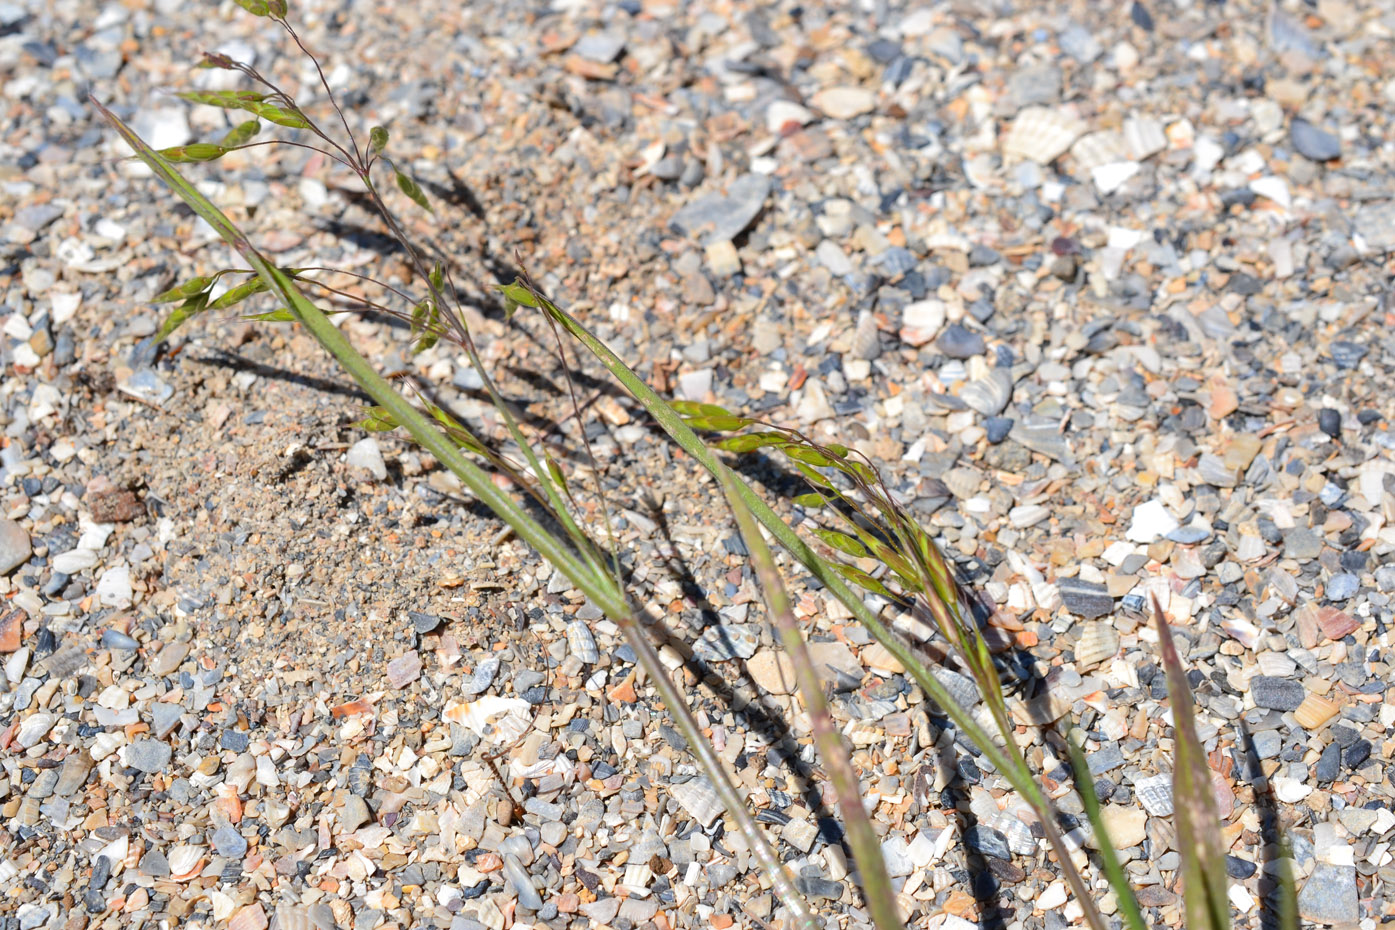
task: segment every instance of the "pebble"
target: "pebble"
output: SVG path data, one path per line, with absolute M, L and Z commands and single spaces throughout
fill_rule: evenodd
M 833 119 L 843 120 L 850 119 L 872 112 L 876 104 L 875 95 L 863 88 L 844 86 L 835 86 L 820 91 L 813 96 L 810 101 L 815 108 Z
M 771 180 L 764 175 L 746 174 L 735 180 L 729 187 L 726 195 L 710 194 L 696 200 L 679 210 L 668 223 L 680 235 L 705 234 L 705 242 L 731 241 L 745 231 L 762 209 L 771 190 Z
M 1313 161 L 1322 162 L 1332 161 L 1341 157 L 1341 143 L 1337 136 L 1316 126 L 1302 118 L 1294 118 L 1291 124 L 1290 138 L 1295 150 L 1304 157 Z
M 954 359 L 967 359 L 986 352 L 986 344 L 982 336 L 957 323 L 947 327 L 936 342 L 937 347 L 947 356 Z
M 376 439 L 370 436 L 357 441 L 349 449 L 346 455 L 346 463 L 352 467 L 366 470 L 375 478 L 380 481 L 385 480 L 388 474 L 387 466 L 378 443 Z
M 1093 619 L 1107 615 L 1114 610 L 1114 601 L 1105 586 L 1086 582 L 1076 579 L 1062 579 L 1056 584 L 1067 610 L 1085 619 Z
M 1282 711 L 1296 710 L 1302 703 L 1305 696 L 1305 691 L 1301 683 L 1290 680 L 1261 675 L 1250 679 L 1250 692 L 1257 706 Z
M 0 518 L 0 576 L 6 575 L 29 560 L 32 550 L 30 537 L 27 531 L 18 523 L 10 519 Z
M 1356 867 L 1319 862 L 1298 893 L 1298 913 L 1303 919 L 1331 925 L 1355 925 L 1361 918 L 1357 885 L 1357 872 Z
M 167 768 L 171 761 L 173 753 L 172 747 L 168 743 L 152 739 L 137 739 L 126 748 L 126 764 L 144 773 L 151 774 L 163 771 Z

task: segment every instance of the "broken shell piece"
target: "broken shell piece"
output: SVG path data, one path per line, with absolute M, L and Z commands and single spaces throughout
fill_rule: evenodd
M 1120 642 L 1118 634 L 1110 624 L 1099 622 L 1086 624 L 1075 647 L 1075 659 L 1079 670 L 1090 669 L 1111 658 L 1117 654 Z
M 670 785 L 670 793 L 687 812 L 703 827 L 709 827 L 725 810 L 725 806 L 721 801 L 710 781 L 705 778 L 698 778 L 684 783 Z
M 1019 112 L 1003 142 L 1003 154 L 1030 159 L 1044 165 L 1051 163 L 1071 148 L 1072 144 L 1084 133 L 1086 126 L 1083 121 L 1061 110 L 1043 107 L 1029 107 Z
M 567 626 L 566 632 L 569 651 L 584 664 L 595 664 L 599 658 L 599 653 L 594 637 L 585 621 L 577 619 L 570 622 Z
M 180 845 L 171 850 L 167 857 L 171 879 L 178 882 L 189 881 L 199 875 L 206 861 L 203 856 L 203 848 L 187 845 Z
M 1326 697 L 1315 694 L 1309 692 L 1294 713 L 1294 717 L 1300 725 L 1309 730 L 1315 729 L 1321 726 L 1338 713 L 1339 709 L 1338 703 Z
M 464 703 L 450 701 L 442 712 L 443 719 L 464 726 L 490 742 L 498 744 L 506 744 L 514 742 L 531 726 L 530 705 L 522 699 L 487 696 L 476 701 Z
M 1161 817 L 1170 816 L 1174 810 L 1172 779 L 1171 774 L 1159 774 L 1138 779 L 1134 784 L 1134 791 L 1144 809 L 1151 815 Z

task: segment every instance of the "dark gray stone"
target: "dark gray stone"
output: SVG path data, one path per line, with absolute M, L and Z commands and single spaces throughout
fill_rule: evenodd
M 1006 836 L 1002 833 L 989 827 L 980 824 L 971 828 L 965 833 L 964 840 L 969 849 L 982 855 L 1001 860 L 1010 860 L 1011 853 Z
M 1087 755 L 1087 765 L 1092 775 L 1097 777 L 1124 765 L 1126 760 L 1117 743 L 1110 742 L 1102 745 L 1100 749 Z
M 1250 680 L 1250 692 L 1259 707 L 1283 711 L 1294 711 L 1302 702 L 1305 696 L 1305 690 L 1300 682 L 1272 676 L 1257 676 Z
M 960 324 L 952 324 L 943 331 L 936 344 L 940 351 L 952 359 L 967 359 L 986 352 L 986 344 L 982 336 L 969 330 Z
M 1011 431 L 1015 422 L 1012 418 L 996 416 L 987 418 L 983 424 L 989 444 L 998 445 L 1007 438 Z
M 1057 585 L 1065 606 L 1070 612 L 1086 619 L 1093 619 L 1107 615 L 1114 610 L 1114 599 L 1110 596 L 1106 587 L 1102 585 L 1071 578 L 1058 580 Z
M 1323 540 L 1316 532 L 1307 528 L 1300 527 L 1289 531 L 1283 537 L 1285 557 L 1301 560 L 1314 559 L 1320 555 L 1323 547 Z
M 1320 128 L 1301 118 L 1295 118 L 1291 125 L 1291 141 L 1295 149 L 1303 156 L 1313 161 L 1329 161 L 1339 158 L 1341 154 L 1341 140 L 1334 134 Z
M 1340 437 L 1341 431 L 1341 413 L 1333 408 L 1324 408 L 1319 411 L 1318 420 L 1320 429 L 1331 438 L 1335 439 Z

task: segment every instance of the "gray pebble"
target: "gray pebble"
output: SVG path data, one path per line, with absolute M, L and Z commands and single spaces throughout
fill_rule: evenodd
M 761 211 L 772 187 L 770 177 L 758 174 L 745 174 L 732 183 L 726 195 L 711 194 L 701 197 L 679 210 L 670 221 L 671 228 L 683 235 L 706 234 L 706 241 L 730 240 L 738 236 L 747 229 Z
M 247 840 L 233 827 L 225 824 L 213 833 L 212 842 L 219 855 L 232 859 L 240 859 L 245 855 L 248 848 Z
M 130 744 L 126 751 L 126 760 L 128 765 L 148 774 L 159 772 L 167 768 L 172 758 L 172 747 L 168 744 L 154 739 L 139 739 Z
M 1355 924 L 1361 919 L 1355 867 L 1319 862 L 1298 895 L 1298 907 L 1301 918 L 1327 924 Z
M 986 352 L 986 345 L 982 336 L 956 323 L 947 327 L 936 342 L 937 348 L 947 356 L 956 359 L 967 359 Z
M 998 445 L 1007 438 L 1011 431 L 1015 421 L 1010 418 L 998 416 L 986 418 L 983 424 L 989 444 Z
M 1311 529 L 1299 527 L 1289 531 L 1284 536 L 1284 557 L 1293 559 L 1304 560 L 1317 558 L 1321 553 L 1323 546 L 1323 539 Z
M 981 824 L 970 828 L 964 835 L 964 840 L 969 849 L 982 855 L 1001 860 L 1008 860 L 1012 857 L 1006 836 L 1003 833 Z
M 1327 597 L 1332 601 L 1346 600 L 1354 596 L 1360 588 L 1360 580 L 1356 575 L 1348 573 L 1339 573 L 1330 578 L 1325 589 Z
M 510 854 L 504 857 L 503 871 L 517 894 L 519 905 L 533 911 L 541 909 L 543 902 L 528 873 L 516 857 Z
M 1256 676 L 1250 680 L 1250 692 L 1259 707 L 1283 711 L 1294 711 L 1302 702 L 1305 696 L 1305 690 L 1302 684 L 1292 680 L 1270 676 Z
M 1320 162 L 1334 160 L 1341 156 L 1341 146 L 1339 138 L 1334 134 L 1319 128 L 1301 118 L 1294 118 L 1291 127 L 1291 141 L 1295 149 L 1306 158 Z

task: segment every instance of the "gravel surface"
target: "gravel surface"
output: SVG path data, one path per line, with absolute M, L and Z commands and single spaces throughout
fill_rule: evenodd
M 530 422 L 547 431 L 571 426 L 549 332 L 524 315 L 508 323 L 488 288 L 521 253 L 535 276 L 668 395 L 722 404 L 862 448 L 997 613 L 1021 740 L 1112 914 L 1070 775 L 1035 723 L 1081 727 L 1106 817 L 1152 926 L 1182 926 L 1165 686 L 1144 605 L 1160 598 L 1188 663 L 1221 812 L 1237 927 L 1260 927 L 1282 823 L 1292 838 L 1305 920 L 1368 929 L 1395 917 L 1395 665 L 1390 652 L 1395 582 L 1395 147 L 1395 14 L 1385 2 L 798 4 L 390 4 L 303 0 L 292 17 L 360 127 L 380 123 L 438 208 L 435 222 L 401 198 L 408 226 L 453 256 L 483 353 Z M 160 147 L 221 137 L 227 114 L 170 96 L 228 78 L 187 68 L 205 48 L 253 62 L 323 116 L 313 74 L 275 30 L 231 4 L 0 2 L 0 60 L 9 130 L 0 142 L 0 766 L 0 923 L 7 928 L 186 926 L 245 930 L 763 927 L 788 923 L 617 630 L 460 491 L 457 480 L 395 436 L 354 430 L 363 398 L 295 328 L 208 315 L 159 345 L 156 292 L 229 263 L 228 250 L 133 163 L 84 101 L 91 90 Z M 709 483 L 586 365 L 579 388 L 638 599 L 660 617 L 665 657 L 778 849 L 829 926 L 868 925 L 806 727 L 736 534 Z M 843 608 L 791 571 L 799 613 L 831 692 L 909 922 L 915 927 L 1067 928 L 1081 918 L 1028 810 Z M 189 172 L 284 266 L 327 265 L 405 282 L 407 267 L 343 172 L 304 148 L 257 148 Z M 410 358 L 403 329 L 352 317 L 342 327 L 385 370 L 416 369 L 465 420 L 498 435 L 473 372 L 446 346 Z M 769 463 L 747 463 L 750 477 L 782 499 L 799 485 Z M 917 642 L 928 628 L 879 599 L 886 620 Z M 588 472 L 571 432 L 555 434 L 569 470 Z

